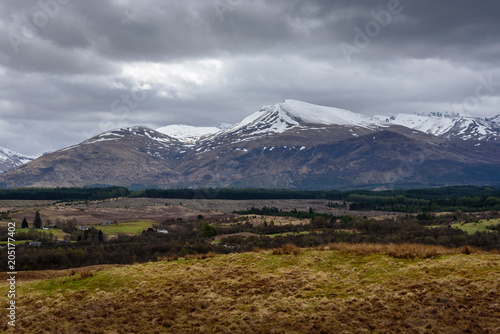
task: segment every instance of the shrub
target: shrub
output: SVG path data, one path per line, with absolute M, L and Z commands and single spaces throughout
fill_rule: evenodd
M 277 248 L 273 249 L 273 255 L 287 255 L 291 254 L 296 255 L 296 256 L 301 254 L 302 250 L 298 247 L 292 244 L 287 244 Z

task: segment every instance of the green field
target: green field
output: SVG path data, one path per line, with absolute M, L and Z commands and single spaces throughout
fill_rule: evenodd
M 500 222 L 500 218 L 498 219 L 482 220 L 478 222 L 465 223 L 461 223 L 453 224 L 452 227 L 460 229 L 466 232 L 470 235 L 475 233 L 476 232 L 493 231 L 486 228 L 487 226 L 499 224 Z
M 270 238 L 274 238 L 280 236 L 298 235 L 304 235 L 309 234 L 312 232 L 310 231 L 303 231 L 299 232 L 288 232 L 275 234 L 265 235 L 263 236 L 266 236 Z
M 98 229 L 102 230 L 103 233 L 111 235 L 124 234 L 138 234 L 142 233 L 142 231 L 152 227 L 155 222 L 150 220 L 143 220 L 145 221 L 125 222 L 111 225 L 107 226 L 94 226 Z
M 56 237 L 61 240 L 65 238 L 63 237 L 69 235 L 60 229 L 53 229 L 47 230 L 39 229 L 35 229 L 37 231 L 47 233 L 51 233 Z M 16 234 L 22 232 L 26 232 L 33 229 L 26 229 L 16 228 Z

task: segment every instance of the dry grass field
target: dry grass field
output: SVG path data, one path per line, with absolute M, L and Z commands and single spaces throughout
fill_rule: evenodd
M 44 207 L 28 207 L 16 210 L 10 215 L 15 221 L 20 222 L 25 218 L 31 223 L 34 218 L 36 210 L 39 210 L 41 217 L 45 223 L 48 218 L 53 224 L 58 220 L 64 221 L 75 219 L 79 225 L 98 225 L 105 221 L 132 222 L 137 221 L 148 220 L 156 222 L 161 222 L 167 219 L 174 219 L 181 218 L 185 220 L 194 219 L 201 214 L 206 218 L 215 217 L 225 217 L 224 213 L 209 211 L 211 212 L 203 212 L 179 205 L 173 205 L 165 206 L 165 200 L 160 201 L 153 199 L 123 199 L 114 201 L 110 200 L 85 204 L 81 203 L 77 203 L 66 205 L 55 205 Z
M 268 251 L 193 258 L 109 268 L 91 268 L 75 271 L 65 271 L 63 276 L 35 281 L 17 282 L 18 321 L 15 331 L 8 328 L 6 316 L 0 319 L 0 331 L 16 333 L 369 333 L 500 333 L 500 255 L 475 251 L 418 245 L 365 245 L 333 244 L 329 246 L 313 249 L 300 249 L 290 246 Z M 4 283 L 0 288 L 1 305 L 5 308 L 7 300 L 7 287 Z

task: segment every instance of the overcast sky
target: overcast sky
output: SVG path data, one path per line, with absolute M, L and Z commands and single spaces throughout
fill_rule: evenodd
M 51 151 L 72 145 L 108 129 L 141 124 L 156 128 L 176 123 L 210 126 L 223 122 L 234 123 L 263 106 L 291 99 L 338 107 L 365 114 L 387 114 L 432 111 L 450 111 L 483 116 L 500 114 L 500 1 L 428 0 L 341 1 L 325 0 L 59 0 L 0 0 L 0 145 L 30 155 Z

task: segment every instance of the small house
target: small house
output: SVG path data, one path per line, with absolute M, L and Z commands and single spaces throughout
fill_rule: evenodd
M 164 229 L 157 229 L 157 232 L 160 233 L 168 234 L 169 233 L 168 230 Z
M 79 230 L 84 231 L 88 231 L 90 229 L 89 226 L 81 226 L 80 225 Z
M 101 224 L 104 226 L 108 226 L 112 225 L 112 222 L 110 221 L 105 221 Z
M 33 241 L 35 242 L 29 242 L 29 246 L 42 246 L 42 242 L 38 241 Z

